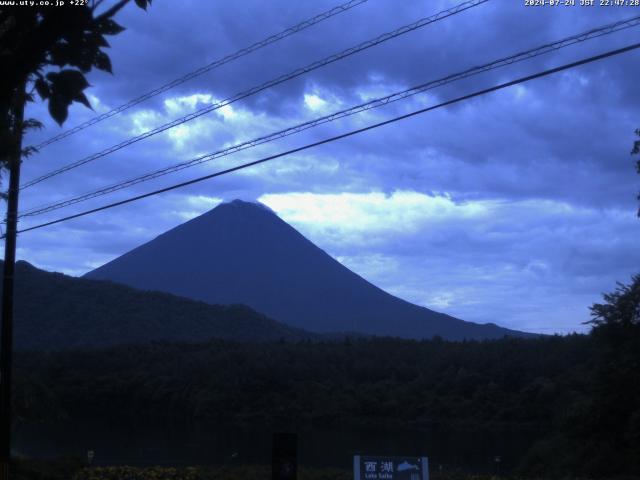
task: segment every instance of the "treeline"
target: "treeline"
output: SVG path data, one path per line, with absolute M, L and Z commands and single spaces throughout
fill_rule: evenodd
M 325 342 L 233 343 L 218 341 L 199 344 L 160 343 L 142 347 L 120 347 L 98 351 L 73 351 L 54 353 L 22 353 L 16 358 L 18 394 L 15 407 L 21 418 L 31 420 L 50 420 L 56 417 L 80 421 L 102 418 L 120 421 L 243 423 L 258 425 L 293 423 L 297 425 L 322 424 L 387 427 L 409 427 L 464 430 L 537 430 L 542 435 L 559 429 L 563 418 L 575 416 L 574 409 L 588 398 L 589 385 L 596 348 L 592 337 L 575 335 L 567 337 L 548 337 L 530 340 L 509 338 L 484 342 L 411 341 L 383 338 Z
M 503 424 L 540 425 L 585 394 L 592 364 L 593 346 L 590 337 L 576 335 L 531 340 L 513 339 L 480 342 L 412 341 L 385 338 L 348 340 L 340 342 L 231 343 L 220 341 L 198 344 L 157 343 L 149 346 L 116 347 L 109 350 L 19 354 L 16 377 L 21 380 L 19 404 L 22 417 L 33 418 L 55 411 L 71 418 L 81 418 L 86 415 L 168 417 L 205 420 L 272 421 L 279 416 L 305 421 L 342 422 L 348 419 L 361 424 L 388 424 L 408 426 Z
M 631 287 L 621 287 L 601 305 L 593 305 L 594 327 L 591 334 L 487 341 L 451 342 L 440 340 L 414 341 L 386 338 L 364 338 L 330 342 L 309 341 L 264 343 L 244 343 L 217 341 L 196 344 L 164 343 L 97 350 L 18 353 L 16 360 L 16 388 L 15 411 L 22 419 L 33 420 L 109 418 L 116 420 L 138 419 L 273 424 L 285 421 L 301 425 L 308 423 L 437 428 L 538 428 L 541 440 L 531 447 L 520 468 L 529 475 L 610 477 L 618 474 L 640 475 L 640 282 L 639 275 Z

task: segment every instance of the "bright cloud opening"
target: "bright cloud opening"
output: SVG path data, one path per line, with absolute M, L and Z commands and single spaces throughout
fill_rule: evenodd
M 321 110 L 326 106 L 327 102 L 317 95 L 313 94 L 304 94 L 304 102 L 307 108 L 314 111 Z

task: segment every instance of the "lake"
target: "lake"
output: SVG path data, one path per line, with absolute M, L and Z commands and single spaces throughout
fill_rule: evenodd
M 42 458 L 69 457 L 85 457 L 88 450 L 95 450 L 94 465 L 133 465 L 137 466 L 166 465 L 178 466 L 195 465 L 269 464 L 271 460 L 271 442 L 273 432 L 281 430 L 266 426 L 194 425 L 127 425 L 97 421 L 48 425 L 21 424 L 15 428 L 13 443 L 15 452 L 24 456 Z M 539 435 L 536 431 L 456 430 L 452 429 L 422 430 L 367 428 L 327 428 L 310 426 L 294 429 L 299 436 L 299 464 L 311 467 L 350 468 L 353 454 L 429 456 L 431 468 L 457 468 L 478 473 L 491 473 L 496 471 L 495 456 L 501 456 L 500 470 L 506 472 L 514 467 Z

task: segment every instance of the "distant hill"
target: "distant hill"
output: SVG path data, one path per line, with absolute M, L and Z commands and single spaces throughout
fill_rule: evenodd
M 236 200 L 224 204 L 159 236 L 153 240 L 88 273 L 86 278 L 111 280 L 141 289 L 163 291 L 213 304 L 244 304 L 292 326 L 316 332 L 350 331 L 407 338 L 430 338 L 436 335 L 452 340 L 498 338 L 505 335 L 524 336 L 528 334 L 502 328 L 494 324 L 479 324 L 468 322 L 409 303 L 385 292 L 348 269 L 308 240 L 264 205 Z
M 55 350 L 74 348 L 90 348 L 129 344 L 143 344 L 155 341 L 181 341 L 186 342 L 207 341 L 214 338 L 241 341 L 299 340 L 316 337 L 312 334 L 281 324 L 243 305 L 219 306 L 177 297 L 168 293 L 138 291 L 130 287 L 109 282 L 84 279 L 40 270 L 21 260 L 16 267 L 16 275 L 14 345 L 16 349 Z

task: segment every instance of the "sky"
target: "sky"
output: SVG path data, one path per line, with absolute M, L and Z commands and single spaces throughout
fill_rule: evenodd
M 44 269 L 79 276 L 225 201 L 237 199 L 263 202 L 313 242 L 370 282 L 404 299 L 466 320 L 540 333 L 586 332 L 590 306 L 640 270 L 640 220 L 636 216 L 640 183 L 630 152 L 640 120 L 639 50 L 477 98 L 165 194 L 19 235 L 18 257 Z M 22 191 L 21 210 L 54 202 L 270 133 L 277 130 L 640 13 L 640 8 L 585 6 L 528 7 L 523 1 L 493 0 L 284 83 Z M 117 19 L 128 30 L 109 40 L 114 74 L 91 72 L 89 95 L 94 111 L 75 105 L 62 129 L 49 120 L 44 103 L 30 104 L 26 115 L 43 120 L 46 129 L 29 134 L 25 144 L 35 144 L 202 66 L 337 5 L 339 1 L 245 0 L 230 2 L 156 0 L 146 13 L 130 4 Z M 457 4 L 453 1 L 370 0 L 357 7 L 181 85 L 119 115 L 47 147 L 24 162 L 22 177 L 25 181 L 308 64 Z M 442 87 L 420 95 L 175 173 L 101 198 L 21 221 L 24 228 L 314 142 L 506 81 L 638 41 L 640 26 Z

